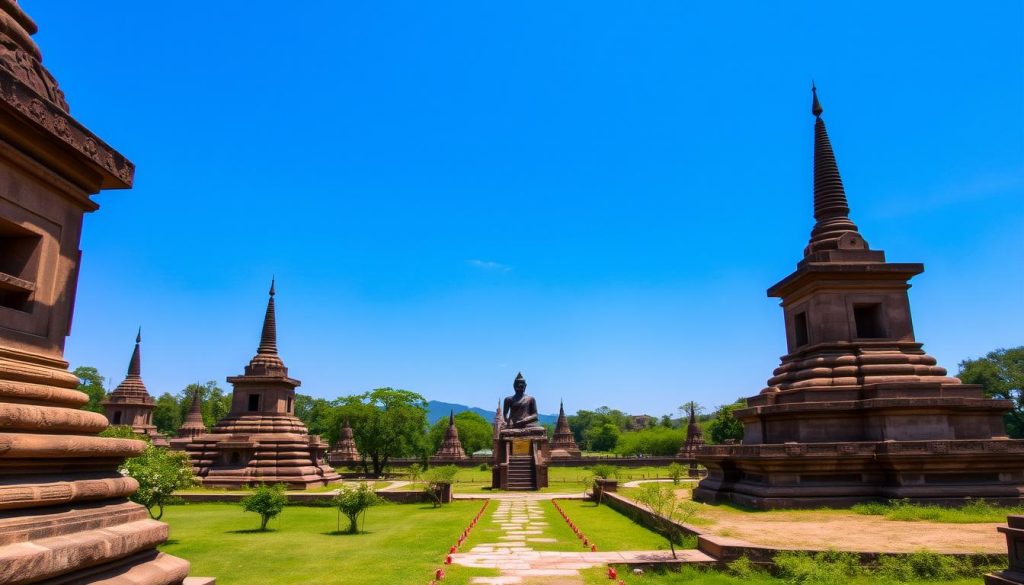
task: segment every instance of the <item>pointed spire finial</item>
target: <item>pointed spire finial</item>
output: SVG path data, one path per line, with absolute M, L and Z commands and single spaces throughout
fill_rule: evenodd
M 689 405 L 689 421 L 691 424 L 695 422 L 696 417 L 695 413 L 695 409 L 693 401 L 691 401 Z
M 141 327 L 140 327 L 136 337 L 135 346 L 130 361 L 127 373 L 128 377 L 138 378 L 141 377 L 141 356 L 140 352 L 141 334 Z
M 272 298 L 275 294 L 275 289 L 276 275 L 272 275 L 272 281 L 271 286 L 269 292 L 269 294 Z
M 449 426 L 454 426 L 454 413 L 453 408 L 451 411 L 450 409 Z
M 275 282 L 273 278 L 269 293 L 269 298 L 267 306 L 257 354 L 269 355 L 277 355 L 276 328 L 276 316 L 274 296 L 275 294 Z
M 823 112 L 823 108 L 820 104 L 816 91 L 816 85 L 812 79 L 812 114 L 816 117 L 820 117 Z

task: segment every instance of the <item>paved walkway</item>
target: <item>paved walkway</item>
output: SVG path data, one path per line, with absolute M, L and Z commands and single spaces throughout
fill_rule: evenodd
M 468 552 L 452 554 L 453 563 L 467 567 L 499 569 L 498 577 L 474 577 L 470 582 L 477 585 L 547 584 L 582 585 L 583 581 L 579 571 L 613 563 L 644 561 L 672 561 L 670 551 L 570 552 L 536 551 L 530 544 L 558 542 L 548 532 L 549 526 L 540 507 L 539 501 L 551 499 L 555 494 L 521 494 L 496 494 L 490 498 L 498 501 L 492 516 L 503 532 L 496 543 L 479 544 Z M 678 551 L 680 562 L 712 562 L 712 558 L 696 550 Z

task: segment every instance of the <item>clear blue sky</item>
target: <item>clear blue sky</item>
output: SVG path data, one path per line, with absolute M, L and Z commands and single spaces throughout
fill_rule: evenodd
M 280 351 L 305 393 L 327 398 L 383 386 L 408 388 L 435 399 L 488 407 L 510 391 L 514 373 L 522 369 L 544 412 L 607 405 L 636 413 L 665 414 L 691 398 L 709 407 L 759 392 L 785 350 L 781 311 L 764 290 L 793 270 L 812 228 L 810 79 L 816 79 L 853 212 L 865 238 L 893 261 L 923 261 L 927 271 L 913 281 L 911 299 L 918 340 L 948 368 L 992 349 L 1024 343 L 1024 7 L 1019 1 L 954 2 L 514 2 L 96 2 L 24 0 L 22 5 L 38 21 L 45 61 L 65 89 L 75 116 L 139 165 L 135 190 L 100 194 L 101 210 L 86 218 L 77 312 L 66 355 L 72 365 L 95 365 L 116 384 L 125 373 L 136 326 L 144 327 L 144 378 L 153 394 L 239 373 L 256 348 L 270 275 L 277 274 Z

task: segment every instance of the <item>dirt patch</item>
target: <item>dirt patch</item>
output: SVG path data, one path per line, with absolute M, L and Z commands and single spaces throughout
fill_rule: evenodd
M 701 529 L 717 535 L 742 539 L 753 543 L 780 547 L 812 549 L 832 549 L 848 551 L 874 551 L 911 552 L 923 549 L 941 553 L 969 552 L 1006 553 L 1005 537 L 996 530 L 999 523 L 956 524 L 925 522 L 892 521 L 880 516 L 868 516 L 842 511 L 746 512 L 712 506 L 704 506 L 701 513 Z

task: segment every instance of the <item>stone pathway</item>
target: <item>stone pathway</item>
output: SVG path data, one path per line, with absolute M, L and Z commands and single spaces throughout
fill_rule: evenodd
M 503 531 L 497 542 L 477 545 L 468 552 L 451 554 L 453 563 L 468 567 L 498 569 L 501 573 L 495 577 L 473 577 L 470 583 L 477 585 L 543 584 L 582 585 L 583 581 L 579 571 L 609 564 L 636 561 L 670 561 L 672 557 L 670 551 L 570 552 L 536 551 L 530 544 L 558 542 L 549 536 L 548 525 L 539 501 L 552 499 L 553 494 L 503 494 L 495 499 L 497 505 L 493 512 L 493 519 Z M 710 562 L 712 558 L 697 550 L 679 551 L 679 560 L 686 562 Z

